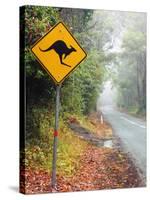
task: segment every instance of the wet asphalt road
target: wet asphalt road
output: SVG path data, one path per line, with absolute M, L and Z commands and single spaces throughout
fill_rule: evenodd
M 112 107 L 110 106 L 105 106 L 100 108 L 101 112 L 102 111 L 104 117 L 111 125 L 115 134 L 116 135 L 120 138 L 123 148 L 126 153 L 129 153 L 133 160 L 133 161 L 135 164 L 140 170 L 144 177 L 146 177 L 146 122 L 140 119 L 138 119 L 129 115 L 118 111 Z

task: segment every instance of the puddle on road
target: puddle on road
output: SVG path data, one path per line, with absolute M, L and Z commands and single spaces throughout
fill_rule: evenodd
M 112 148 L 113 144 L 112 140 L 108 140 L 104 141 L 104 147 Z

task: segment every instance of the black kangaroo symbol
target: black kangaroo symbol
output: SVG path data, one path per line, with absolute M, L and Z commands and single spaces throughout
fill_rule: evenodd
M 59 41 L 54 42 L 51 46 L 44 50 L 42 50 L 39 46 L 39 48 L 42 52 L 46 52 L 52 50 L 53 50 L 59 55 L 60 63 L 66 66 L 70 67 L 72 67 L 68 65 L 63 62 L 62 59 L 64 59 L 69 55 L 73 52 L 76 52 L 76 49 L 70 45 L 71 48 L 68 48 L 65 42 L 61 40 L 57 40 Z M 63 57 L 64 54 L 64 58 Z

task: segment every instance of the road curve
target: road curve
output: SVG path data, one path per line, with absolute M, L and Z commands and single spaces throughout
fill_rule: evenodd
M 146 177 L 146 122 L 136 118 L 124 113 L 117 111 L 118 110 L 110 106 L 104 106 L 100 108 L 99 108 L 102 112 L 104 117 L 112 126 L 114 133 L 120 138 L 123 148 L 125 152 L 130 154 L 134 161 L 136 166 L 140 169 L 140 171 L 145 179 Z

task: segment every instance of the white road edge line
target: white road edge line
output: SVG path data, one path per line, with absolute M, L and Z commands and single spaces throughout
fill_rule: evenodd
M 140 128 L 144 128 L 145 130 L 146 127 L 142 125 L 140 125 L 137 123 L 127 119 L 127 118 L 121 116 L 120 118 L 121 118 L 131 123 L 132 124 L 139 126 Z

